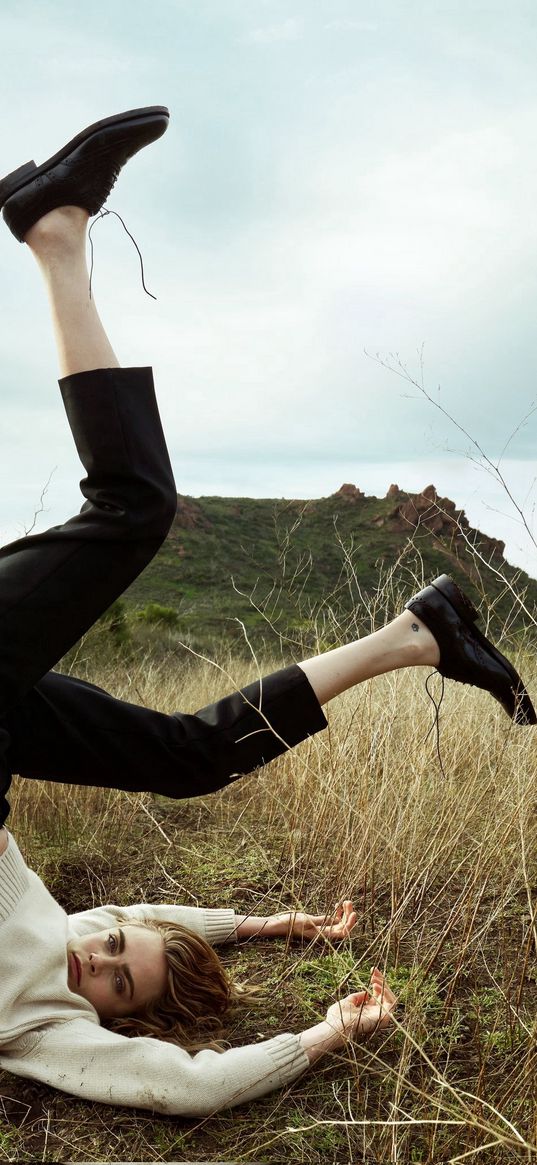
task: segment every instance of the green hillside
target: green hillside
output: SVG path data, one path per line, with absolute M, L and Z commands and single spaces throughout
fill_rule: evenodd
M 419 495 L 408 494 L 393 485 L 384 499 L 364 495 L 348 484 L 332 496 L 314 501 L 210 497 L 192 498 L 179 495 L 177 516 L 162 550 L 124 596 L 128 609 L 143 609 L 149 603 L 160 604 L 176 613 L 176 635 L 198 651 L 208 650 L 213 643 L 246 644 L 242 623 L 254 648 L 277 644 L 279 634 L 291 639 L 289 647 L 320 642 L 324 647 L 357 630 L 372 629 L 368 608 L 379 585 L 394 564 L 398 565 L 376 605 L 375 623 L 379 623 L 426 580 L 446 571 L 459 581 L 488 616 L 493 632 L 517 631 L 529 623 L 499 573 L 523 595 L 529 612 L 537 609 L 537 582 L 506 564 L 502 544 L 471 529 L 464 514 L 448 499 L 438 497 L 432 485 Z

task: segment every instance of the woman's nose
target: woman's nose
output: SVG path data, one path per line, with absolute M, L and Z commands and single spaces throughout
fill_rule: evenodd
M 98 974 L 111 960 L 112 956 L 94 953 L 90 953 L 89 958 L 90 968 L 91 974 Z

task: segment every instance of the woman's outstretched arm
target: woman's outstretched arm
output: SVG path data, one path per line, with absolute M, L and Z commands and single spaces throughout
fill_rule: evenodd
M 299 911 L 287 911 L 264 917 L 249 915 L 235 917 L 235 932 L 238 941 L 254 938 L 284 937 L 310 939 L 323 938 L 329 941 L 338 941 L 349 936 L 356 925 L 357 917 L 352 901 L 346 900 L 336 907 L 334 912 L 316 916 Z
M 116 925 L 119 918 L 138 920 L 151 919 L 180 924 L 200 935 L 213 946 L 258 938 L 285 937 L 310 940 L 317 938 L 333 941 L 339 941 L 349 936 L 356 925 L 357 915 L 352 902 L 347 899 L 333 911 L 317 916 L 298 911 L 281 912 L 270 916 L 237 915 L 232 909 L 204 908 L 179 905 L 166 905 L 142 904 L 126 907 L 111 904 L 71 915 L 71 923 L 76 933 L 81 935 Z
M 31 1042 L 0 1056 L 0 1067 L 19 1075 L 36 1080 L 85 1100 L 146 1109 L 162 1113 L 194 1117 L 209 1116 L 222 1109 L 252 1101 L 275 1089 L 289 1086 L 315 1061 L 325 1054 L 344 1047 L 351 1038 L 361 1038 L 388 1024 L 395 1000 L 380 972 L 374 970 L 369 990 L 349 997 L 329 1007 L 324 1021 L 301 1033 L 285 1033 L 259 1043 L 232 1048 L 220 1053 L 207 1049 L 191 1055 L 182 1048 L 148 1037 L 127 1038 L 82 1018 L 54 1024 L 33 1033 Z

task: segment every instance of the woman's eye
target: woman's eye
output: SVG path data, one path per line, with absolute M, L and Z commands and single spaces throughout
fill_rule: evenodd
M 119 994 L 123 992 L 124 986 L 123 980 L 121 976 L 117 975 L 115 977 L 115 984 L 117 993 Z
M 117 945 L 116 939 L 114 935 L 110 934 L 108 938 L 108 943 L 111 954 L 115 952 Z

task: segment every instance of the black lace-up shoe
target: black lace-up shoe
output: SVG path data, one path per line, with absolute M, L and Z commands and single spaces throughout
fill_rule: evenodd
M 32 160 L 0 180 L 0 207 L 8 227 L 21 243 L 29 229 L 40 218 L 59 206 L 74 205 L 86 209 L 90 215 L 96 215 L 107 199 L 124 164 L 142 148 L 162 135 L 168 126 L 169 110 L 162 106 L 153 106 L 124 112 L 97 122 L 85 129 L 39 167 Z
M 496 698 L 515 722 L 521 725 L 537 724 L 537 717 L 533 705 L 519 675 L 511 664 L 474 625 L 478 614 L 470 600 L 448 575 L 441 575 L 404 605 L 417 615 L 434 635 L 440 651 L 438 670 L 443 676 L 484 689 Z

